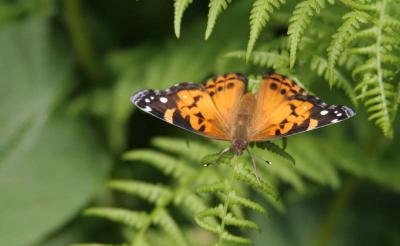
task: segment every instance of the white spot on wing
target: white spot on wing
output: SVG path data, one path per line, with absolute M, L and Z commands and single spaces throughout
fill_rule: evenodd
M 160 102 L 164 103 L 164 104 L 168 102 L 168 99 L 165 97 L 161 97 L 160 100 Z
M 338 119 L 334 119 L 330 122 L 332 123 L 336 123 L 340 121 Z
M 150 101 L 147 97 L 145 100 L 146 103 L 149 103 Z
M 153 100 L 154 100 L 154 96 L 151 96 L 150 99 Z
M 337 115 L 338 117 L 342 116 L 342 113 L 338 113 Z
M 145 110 L 143 111 L 150 112 L 152 111 L 151 107 L 147 106 L 143 109 Z
M 330 112 L 328 110 L 324 110 L 319 113 L 322 115 L 326 115 Z

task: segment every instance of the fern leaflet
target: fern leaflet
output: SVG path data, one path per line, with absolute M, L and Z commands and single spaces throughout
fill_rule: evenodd
M 293 68 L 296 59 L 296 55 L 301 39 L 310 23 L 312 18 L 315 14 L 319 14 L 320 10 L 324 8 L 326 4 L 326 0 L 306 0 L 300 2 L 296 7 L 289 21 L 288 32 L 289 37 L 290 53 L 290 68 Z
M 256 0 L 253 5 L 250 16 L 250 35 L 247 47 L 246 54 L 246 60 L 250 59 L 250 55 L 254 48 L 254 46 L 263 28 L 269 20 L 271 15 L 275 9 L 278 9 L 281 5 L 285 3 L 285 0 Z
M 208 17 L 207 26 L 205 36 L 206 41 L 210 36 L 214 28 L 216 21 L 218 17 L 222 12 L 224 10 L 228 7 L 228 4 L 230 4 L 231 0 L 210 0 L 209 6 L 209 10 Z
M 175 0 L 174 5 L 174 29 L 176 37 L 179 38 L 180 36 L 181 24 L 183 16 L 184 13 L 187 8 L 192 2 L 194 0 Z

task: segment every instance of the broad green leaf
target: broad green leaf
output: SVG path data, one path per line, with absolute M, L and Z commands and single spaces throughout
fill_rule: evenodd
M 68 56 L 60 47 L 56 46 L 57 41 L 50 31 L 50 22 L 44 19 L 29 19 L 10 25 L 0 32 L 0 52 L 3 56 L 0 60 L 0 134 L 0 239 L 0 245 L 30 245 L 42 239 L 62 226 L 78 213 L 94 194 L 105 179 L 110 162 L 109 158 L 96 142 L 89 127 L 64 113 L 53 114 L 54 109 L 70 90 L 73 84 L 69 83 L 71 67 Z

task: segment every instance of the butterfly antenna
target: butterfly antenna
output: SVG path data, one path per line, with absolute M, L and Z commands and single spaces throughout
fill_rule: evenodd
M 246 150 L 248 153 L 252 161 L 254 171 L 255 175 L 256 178 L 259 184 L 261 184 L 261 180 L 259 176 L 258 177 L 257 165 L 256 167 L 256 162 L 252 154 L 248 148 L 246 148 Z

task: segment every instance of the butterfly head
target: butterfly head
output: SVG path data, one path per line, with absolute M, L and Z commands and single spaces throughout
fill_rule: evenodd
M 244 140 L 240 139 L 234 139 L 232 142 L 231 147 L 237 155 L 241 155 L 242 153 L 246 148 L 248 144 L 248 142 Z

